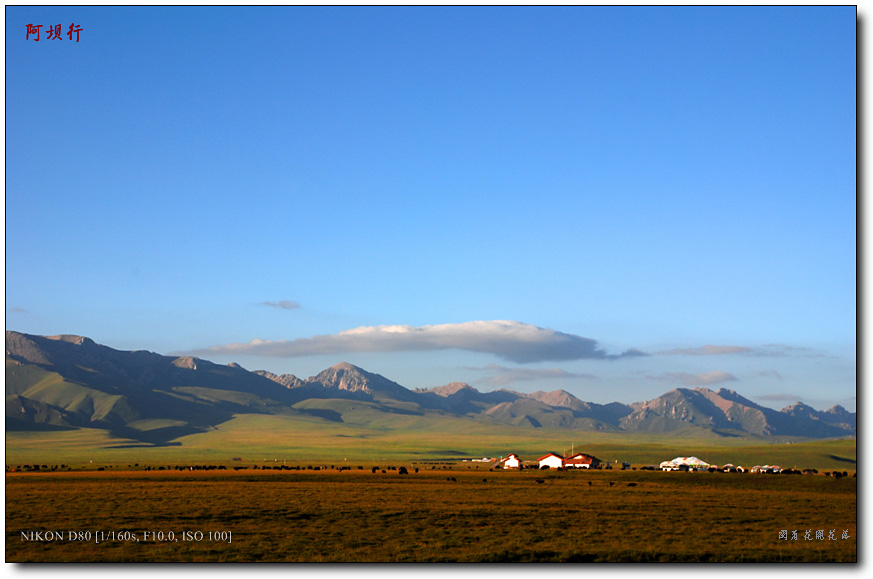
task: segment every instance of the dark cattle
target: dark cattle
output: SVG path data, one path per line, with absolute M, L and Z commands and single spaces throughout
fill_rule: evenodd
M 399 469 L 398 474 L 402 475 L 407 474 L 408 474 L 406 467 L 401 466 Z
M 536 479 L 536 483 L 539 484 L 543 484 L 545 482 L 544 479 Z
M 610 480 L 609 485 L 610 487 L 614 486 L 615 483 L 611 481 Z
M 633 482 L 627 484 L 628 487 L 633 487 L 637 486 L 637 483 Z

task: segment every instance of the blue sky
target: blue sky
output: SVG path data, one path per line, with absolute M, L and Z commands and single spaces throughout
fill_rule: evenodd
M 481 389 L 566 390 L 587 401 L 644 401 L 675 387 L 727 387 L 775 409 L 800 400 L 821 409 L 837 403 L 856 410 L 856 12 L 854 7 L 732 8 L 130 8 L 6 7 L 6 329 L 39 334 L 78 333 L 115 348 L 187 354 L 306 378 L 339 361 L 348 361 L 414 388 L 465 381 Z M 26 39 L 26 24 L 43 24 L 39 42 Z M 63 24 L 63 40 L 47 40 L 48 24 Z M 78 44 L 65 35 L 70 22 L 82 27 Z

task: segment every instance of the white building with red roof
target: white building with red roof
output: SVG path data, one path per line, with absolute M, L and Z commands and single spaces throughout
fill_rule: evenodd
M 584 453 L 577 453 L 563 460 L 564 468 L 598 468 L 602 461 L 591 455 Z
M 562 468 L 564 465 L 564 459 L 561 455 L 551 452 L 543 456 L 538 459 L 540 469 L 545 467 L 554 468 Z
M 517 469 L 521 467 L 521 461 L 518 455 L 514 453 L 510 453 L 503 463 L 503 469 Z

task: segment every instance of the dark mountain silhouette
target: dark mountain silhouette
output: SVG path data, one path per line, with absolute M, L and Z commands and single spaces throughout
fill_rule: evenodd
M 855 436 L 857 415 L 837 406 L 821 412 L 799 402 L 778 412 L 757 404 L 728 389 L 676 388 L 653 400 L 628 404 L 616 402 L 604 405 L 582 401 L 566 391 L 522 393 L 508 390 L 482 392 L 463 382 L 433 388 L 410 390 L 380 375 L 343 362 L 304 380 L 290 374 L 278 375 L 262 370 L 251 372 L 236 364 L 220 365 L 198 358 L 166 356 L 146 351 L 119 351 L 79 336 L 38 336 L 6 331 L 6 430 L 42 430 L 90 427 L 108 430 L 114 435 L 151 444 L 167 444 L 184 435 L 209 430 L 239 414 L 276 414 L 312 416 L 343 423 L 343 413 L 366 410 L 368 416 L 416 414 L 463 416 L 481 422 L 531 428 L 561 428 L 618 432 L 705 433 L 721 436 L 791 436 L 817 438 Z M 332 401 L 360 401 L 366 404 Z

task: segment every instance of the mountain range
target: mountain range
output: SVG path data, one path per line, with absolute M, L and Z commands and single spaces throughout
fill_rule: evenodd
M 524 393 L 507 390 L 484 392 L 462 382 L 426 389 L 409 389 L 386 378 L 346 363 L 339 363 L 308 379 L 262 371 L 249 371 L 236 364 L 220 365 L 199 358 L 167 356 L 145 351 L 119 351 L 78 335 L 40 336 L 6 331 L 6 431 L 94 428 L 104 429 L 116 436 L 154 444 L 170 444 L 179 437 L 206 431 L 241 414 L 276 414 L 313 417 L 334 422 L 349 422 L 357 412 L 389 420 L 393 415 L 456 415 L 481 423 L 511 425 L 523 428 L 550 428 L 615 432 L 639 432 L 759 437 L 782 436 L 817 438 L 856 436 L 856 415 L 837 405 L 822 412 L 799 402 L 778 411 L 757 404 L 728 389 L 676 388 L 648 402 L 599 404 L 583 401 L 563 390 Z

